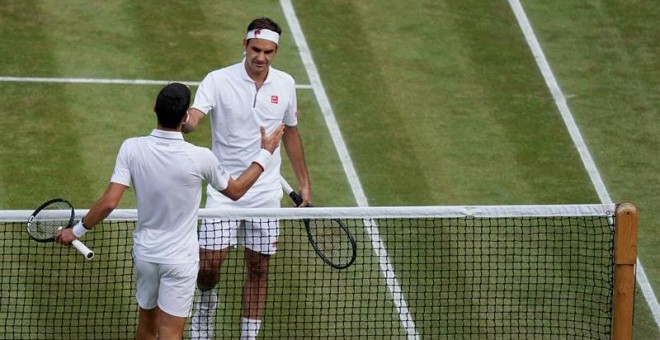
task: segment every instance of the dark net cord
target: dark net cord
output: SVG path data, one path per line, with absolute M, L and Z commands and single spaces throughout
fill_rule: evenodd
M 357 243 L 358 255 L 354 264 L 345 270 L 335 270 L 320 260 L 309 243 L 302 221 L 281 219 L 278 251 L 270 260 L 267 303 L 259 336 L 264 339 L 321 338 L 427 339 L 486 338 L 607 338 L 611 335 L 613 283 L 613 227 L 607 217 L 489 218 L 448 218 L 374 219 L 368 223 L 362 219 L 345 220 Z M 137 321 L 137 311 L 131 253 L 133 222 L 105 222 L 85 237 L 85 242 L 97 255 L 92 261 L 85 261 L 75 249 L 31 241 L 24 231 L 25 222 L 2 222 L 0 233 L 0 339 L 133 339 Z M 216 289 L 220 299 L 215 320 L 216 338 L 237 338 L 240 330 L 242 284 L 244 277 L 243 247 L 234 248 L 222 269 L 221 280 Z M 374 242 L 374 232 L 378 233 L 381 242 Z

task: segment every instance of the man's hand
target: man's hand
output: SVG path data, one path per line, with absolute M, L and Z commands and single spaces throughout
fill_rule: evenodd
M 272 154 L 273 154 L 281 142 L 284 131 L 284 124 L 281 124 L 273 130 L 269 135 L 266 135 L 265 128 L 261 127 L 260 129 L 261 133 L 261 148 L 266 150 Z
M 73 241 L 77 239 L 73 234 L 72 228 L 64 228 L 66 229 L 61 229 L 55 237 L 55 242 L 59 243 L 63 245 L 70 246 Z
M 300 206 L 304 207 L 305 206 L 310 203 L 311 203 L 311 191 L 308 185 L 304 187 L 302 185 L 299 190 L 300 190 L 300 196 L 302 197 L 303 201 Z

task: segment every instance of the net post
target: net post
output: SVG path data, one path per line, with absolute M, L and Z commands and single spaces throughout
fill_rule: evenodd
M 616 213 L 616 223 L 614 239 L 614 285 L 612 339 L 616 340 L 621 339 L 632 339 L 635 281 L 635 268 L 637 260 L 637 235 L 639 218 L 637 209 L 633 204 L 627 203 L 623 203 L 617 206 Z

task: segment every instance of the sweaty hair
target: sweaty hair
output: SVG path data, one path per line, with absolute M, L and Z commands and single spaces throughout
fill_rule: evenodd
M 248 26 L 246 32 L 248 32 L 255 29 L 267 29 L 275 32 L 281 35 L 282 34 L 282 30 L 280 26 L 272 20 L 268 18 L 264 17 L 260 18 L 258 18 L 253 20 Z
M 158 122 L 162 127 L 169 128 L 177 128 L 180 124 L 189 107 L 191 94 L 190 90 L 186 85 L 179 83 L 171 83 L 163 88 L 158 94 L 155 105 L 155 111 L 157 115 Z

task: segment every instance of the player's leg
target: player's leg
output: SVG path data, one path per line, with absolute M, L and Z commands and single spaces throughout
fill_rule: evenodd
M 243 288 L 243 316 L 241 328 L 241 339 L 255 339 L 261 327 L 261 318 L 264 312 L 267 298 L 268 284 L 268 269 L 270 256 L 275 254 L 279 235 L 279 222 L 266 219 L 246 221 L 244 239 L 240 240 L 245 246 L 245 260 L 247 272 Z M 278 190 L 273 192 L 262 194 L 251 201 L 251 208 L 276 208 L 280 206 L 282 191 Z
M 243 316 L 241 328 L 241 339 L 255 339 L 260 328 L 260 322 L 266 305 L 268 285 L 268 272 L 270 255 L 262 254 L 246 247 L 245 254 L 245 259 L 247 272 L 243 288 L 242 298 L 243 310 Z
M 161 264 L 159 268 L 161 279 L 158 295 L 159 323 L 159 339 L 182 339 L 185 323 L 187 318 L 190 314 L 192 308 L 198 270 L 198 263 L 192 264 Z
M 214 289 L 220 279 L 220 273 L 223 261 L 228 257 L 230 246 L 235 245 L 236 241 L 237 223 L 234 221 L 226 221 L 215 219 L 203 221 L 199 234 L 200 252 L 200 266 L 197 278 L 198 297 L 193 310 L 193 314 L 191 319 L 190 336 L 191 339 L 208 339 L 213 338 L 215 321 L 216 310 L 218 305 L 218 296 Z M 210 202 L 214 208 L 220 207 L 222 204 L 216 201 L 207 199 L 207 208 Z
M 134 259 L 134 271 L 136 275 L 136 297 L 139 307 L 138 323 L 136 333 L 136 339 L 157 339 L 158 325 L 159 320 L 157 307 L 159 284 L 158 264 L 146 262 L 138 259 Z
M 139 310 L 138 325 L 135 339 L 146 340 L 156 339 L 165 340 L 175 340 L 182 339 L 184 327 L 185 327 L 186 317 L 179 317 L 171 315 L 160 310 L 161 309 L 157 307 L 149 310 L 141 308 Z
M 210 291 L 216 286 L 220 279 L 221 268 L 222 264 L 229 254 L 229 248 L 218 250 L 200 248 L 199 252 L 200 258 L 200 267 L 197 279 L 197 287 L 202 292 Z
M 140 307 L 139 309 L 138 322 L 135 339 L 153 339 L 158 339 L 158 308 L 153 308 L 148 310 Z
M 229 249 L 215 250 L 200 248 L 200 268 L 197 279 L 198 296 L 191 321 L 190 335 L 191 339 L 208 339 L 213 338 L 214 328 L 214 321 L 218 304 L 218 296 L 214 288 L 220 280 L 220 271 L 223 261 L 228 257 Z
M 167 313 L 160 311 L 160 325 L 158 333 L 159 337 L 157 338 L 160 340 L 179 340 L 183 338 L 183 333 L 185 325 L 187 318 L 183 317 L 174 316 Z

